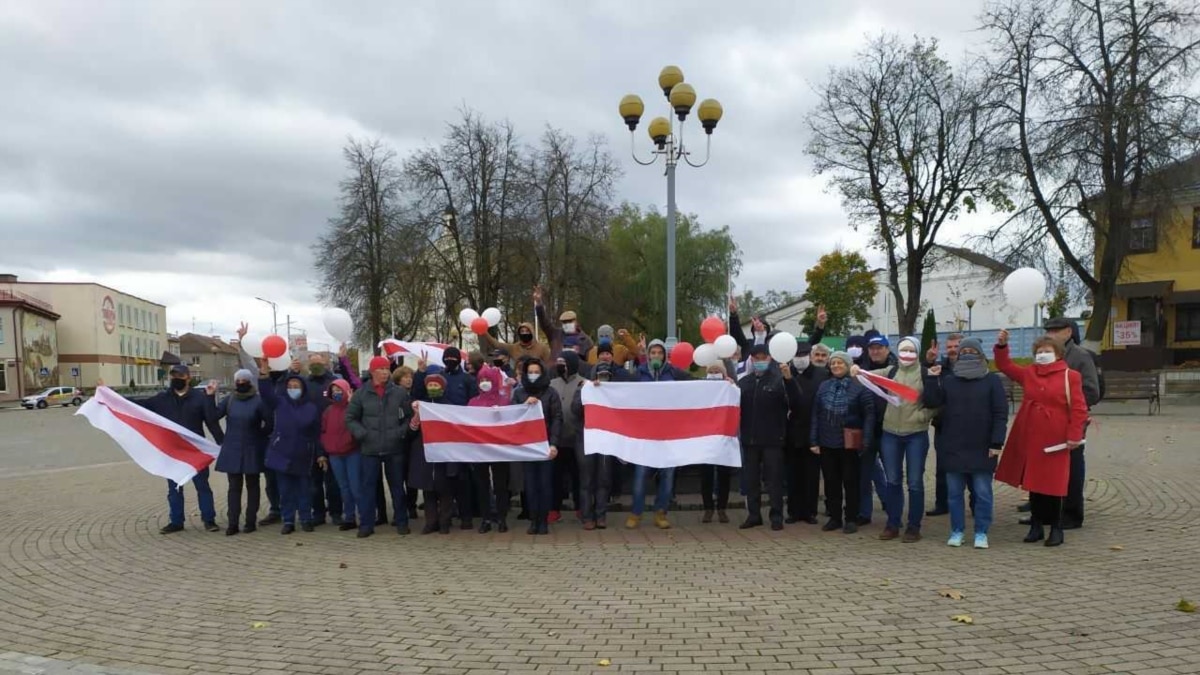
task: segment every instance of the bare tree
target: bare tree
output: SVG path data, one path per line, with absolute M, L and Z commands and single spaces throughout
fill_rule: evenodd
M 921 309 L 922 277 L 930 265 L 930 254 L 946 222 L 976 208 L 978 200 L 1003 208 L 1006 204 L 1002 183 L 993 179 L 990 140 L 997 116 L 985 82 L 969 75 L 956 75 L 937 52 L 937 43 L 918 38 L 908 45 L 886 34 L 871 41 L 851 67 L 833 70 L 818 91 L 820 102 L 808 119 L 812 135 L 807 151 L 814 159 L 816 173 L 830 175 L 829 183 L 841 196 L 853 226 L 870 228 L 875 246 L 887 255 L 889 284 L 899 311 L 899 329 L 902 334 L 913 334 Z
M 1047 246 L 1054 248 L 1092 296 L 1094 321 L 1089 323 L 1085 338 L 1093 349 L 1102 341 L 1120 272 L 1131 249 L 1134 211 L 1164 196 L 1169 171 L 1160 171 L 1194 150 L 1200 134 L 1200 105 L 1191 94 L 1197 46 L 1195 3 L 1154 0 L 1005 0 L 987 8 L 982 25 L 992 33 L 991 81 L 1001 99 L 1007 144 L 1003 154 L 1009 170 L 1025 190 L 1013 218 L 991 235 L 1010 259 L 1037 259 Z
M 319 292 L 322 300 L 346 309 L 355 318 L 359 339 L 374 346 L 380 338 L 390 333 L 411 334 L 420 324 L 429 307 L 430 297 L 427 287 L 410 282 L 421 277 L 423 248 L 412 221 L 403 211 L 403 187 L 395 153 L 378 140 L 350 140 L 342 151 L 349 173 L 340 185 L 339 214 L 330 220 L 329 229 L 313 247 L 316 268 L 323 280 Z

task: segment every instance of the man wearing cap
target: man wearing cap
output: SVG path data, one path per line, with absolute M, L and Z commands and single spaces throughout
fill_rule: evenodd
M 542 303 L 542 292 L 540 287 L 535 287 L 533 294 L 533 299 L 535 306 L 535 313 L 541 329 L 547 337 L 551 354 L 558 355 L 565 349 L 571 349 L 582 355 L 586 355 L 590 353 L 592 345 L 591 340 L 583 330 L 574 311 L 569 309 L 561 313 L 559 319 L 561 323 L 557 325 L 550 321 L 548 313 Z M 545 363 L 552 363 L 554 359 L 545 359 Z
M 1084 396 L 1089 409 L 1100 401 L 1101 395 L 1099 376 L 1094 358 L 1091 352 L 1080 346 L 1074 341 L 1073 335 L 1077 328 L 1074 322 L 1064 317 L 1054 317 L 1045 322 L 1046 335 L 1062 346 L 1064 353 L 1063 359 L 1069 368 L 1080 373 L 1082 380 Z M 1086 445 L 1082 444 L 1070 451 L 1070 471 L 1067 495 L 1063 505 L 1062 529 L 1077 529 L 1083 526 L 1084 514 L 1084 492 L 1086 469 L 1084 453 Z M 1087 426 L 1085 422 L 1085 434 Z
M 224 435 L 210 407 L 205 392 L 192 388 L 189 368 L 185 365 L 174 365 L 169 370 L 169 388 L 148 399 L 134 402 L 202 437 L 206 426 L 216 444 L 222 444 Z M 193 477 L 192 482 L 196 490 L 203 524 L 206 531 L 218 532 L 213 494 L 209 482 L 209 470 L 207 466 Z M 168 479 L 169 523 L 159 531 L 164 535 L 184 530 L 185 504 L 182 487 Z M 98 381 L 97 386 L 104 386 L 102 381 Z
M 362 514 L 377 514 L 377 488 L 381 476 L 385 476 L 390 491 L 394 514 L 392 522 L 400 535 L 409 535 L 407 500 L 404 488 L 408 460 L 406 444 L 413 415 L 411 400 L 407 391 L 392 381 L 389 360 L 382 356 L 374 356 L 369 363 L 370 380 L 353 395 L 345 414 L 346 424 L 359 446 L 362 457 L 361 492 L 363 503 L 359 509 Z M 370 517 L 363 517 L 358 524 L 358 538 L 370 537 L 374 532 L 374 523 Z
M 827 365 L 831 351 L 829 347 L 820 343 L 810 346 L 807 341 L 798 341 L 798 351 L 790 366 L 800 393 L 798 412 L 790 417 L 785 461 L 788 489 L 788 515 L 786 522 L 790 524 L 800 522 L 816 525 L 821 469 L 820 456 L 810 451 L 811 420 L 814 400 L 821 383 L 830 377 Z
M 888 405 L 887 401 L 877 396 L 873 396 L 875 408 L 873 443 L 861 452 L 860 489 L 860 510 L 857 523 L 860 527 L 871 523 L 873 512 L 875 493 L 879 496 L 881 503 L 886 492 L 886 477 L 881 460 L 881 447 L 884 417 Z M 893 368 L 898 368 L 898 360 L 895 354 L 891 352 L 889 339 L 874 329 L 870 329 L 862 336 L 866 343 L 866 351 L 861 360 L 860 367 L 867 371 L 885 370 L 884 375 L 888 375 Z
M 763 522 L 761 511 L 762 487 L 764 479 L 769 489 L 769 519 L 772 530 L 783 530 L 784 462 L 784 444 L 787 436 L 789 415 L 799 415 L 800 394 L 790 363 L 779 367 L 774 366 L 767 344 L 756 344 L 751 349 L 751 374 L 739 381 L 740 397 L 740 440 L 743 451 L 747 490 L 747 517 L 740 527 L 744 529 L 761 526 Z
M 601 326 L 597 330 L 597 345 L 592 347 L 587 353 L 587 363 L 593 365 L 599 363 L 600 348 L 607 347 L 611 357 L 610 361 L 621 367 L 626 367 L 629 362 L 640 356 L 637 343 L 632 336 L 626 329 L 622 329 L 616 333 L 616 340 L 614 340 L 614 332 L 612 326 L 606 324 Z

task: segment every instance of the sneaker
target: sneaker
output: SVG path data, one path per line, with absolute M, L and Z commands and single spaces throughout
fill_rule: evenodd
M 712 523 L 714 515 L 713 510 L 705 510 L 701 522 L 706 524 L 708 523 Z
M 601 516 L 596 521 L 596 528 L 602 530 L 607 529 L 607 524 L 606 517 Z
M 898 528 L 886 527 L 878 536 L 879 540 L 887 541 L 894 540 L 900 536 Z
M 953 547 L 961 547 L 964 540 L 964 532 L 952 532 L 947 542 L 947 545 Z
M 257 528 L 256 524 L 254 522 L 250 522 L 245 525 L 242 529 L 242 533 L 249 534 L 255 532 Z
M 632 514 L 627 517 L 625 524 L 626 529 L 636 529 L 640 526 L 641 517 L 640 515 Z
M 289 535 L 295 532 L 295 526 L 292 524 L 284 524 L 281 530 L 281 535 Z
M 739 529 L 748 529 L 756 527 L 762 526 L 763 524 L 761 517 L 748 516 L 744 522 L 739 526 Z
M 974 539 L 974 548 L 979 549 L 985 549 L 989 548 L 988 537 L 986 533 L 976 533 Z
M 338 527 L 339 531 L 345 531 L 354 530 L 358 529 L 358 524 L 352 521 L 348 521 L 346 522 L 342 522 Z
M 671 525 L 667 518 L 667 514 L 666 511 L 657 511 L 654 518 L 655 526 L 660 529 L 670 529 Z
M 856 523 L 848 521 L 843 527 L 843 534 L 853 534 L 858 531 L 858 527 Z
M 829 532 L 841 529 L 843 525 L 842 521 L 838 520 L 831 519 L 821 528 L 823 532 L 824 531 Z
M 919 530 L 908 528 L 904 533 L 902 541 L 904 543 L 915 543 L 920 541 L 922 537 Z
M 258 526 L 268 526 L 281 523 L 281 519 L 280 515 L 276 514 L 270 514 L 258 521 Z
M 560 521 L 562 517 L 560 511 L 556 510 L 549 511 L 548 523 L 556 523 Z
M 719 524 L 720 523 L 729 523 L 730 521 L 729 517 L 726 511 L 722 509 L 718 509 L 717 514 Z
M 595 521 L 589 520 L 583 521 L 583 530 L 587 531 L 591 531 L 596 529 L 596 525 Z
M 359 529 L 356 536 L 358 538 L 368 538 L 374 534 L 374 530 L 363 529 Z
M 208 532 L 218 532 L 222 529 L 217 525 L 215 521 L 208 521 L 204 523 L 204 529 Z
M 225 532 L 226 536 L 230 536 L 237 535 L 240 531 L 237 525 L 231 525 L 226 528 Z
M 401 526 L 396 526 L 396 530 L 398 535 L 402 536 L 406 536 L 410 534 L 412 529 L 407 525 L 399 525 Z
M 172 523 L 167 525 L 160 529 L 160 534 L 168 534 L 180 532 L 184 530 L 184 526 L 181 524 L 176 524 Z

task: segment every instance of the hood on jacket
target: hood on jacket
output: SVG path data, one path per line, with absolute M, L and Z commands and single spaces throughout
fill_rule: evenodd
M 657 346 L 662 348 L 664 352 L 664 363 L 667 363 L 667 358 L 669 355 L 669 351 L 664 341 L 660 339 L 654 339 L 647 345 L 646 352 L 646 358 L 649 359 L 650 350 Z
M 515 344 L 519 346 L 527 344 L 521 342 L 519 335 L 522 330 L 526 330 L 531 334 L 533 339 L 528 345 L 532 346 L 534 344 L 538 342 L 537 332 L 532 323 L 527 322 L 519 323 Z
M 481 368 L 477 378 L 479 385 L 489 381 L 491 385 L 491 391 L 483 392 L 481 387 L 479 394 L 468 402 L 468 406 L 500 406 L 510 403 L 502 396 L 502 389 L 504 378 L 504 373 L 501 369 L 486 365 Z
M 353 393 L 349 383 L 345 379 L 338 378 L 332 382 L 326 390 L 326 394 L 331 401 L 333 401 L 334 405 L 347 405 Z M 344 392 L 344 398 L 340 404 L 333 400 L 333 391 L 336 387 L 340 389 Z
M 289 371 L 286 375 L 283 384 L 284 395 L 288 401 L 297 404 L 301 404 L 307 402 L 308 390 L 308 385 L 306 377 L 298 373 L 293 373 Z M 302 393 L 299 399 L 293 401 L 290 396 L 286 392 L 288 383 L 294 380 L 300 383 Z
M 569 379 L 579 373 L 580 359 L 578 353 L 573 350 L 565 350 L 560 353 L 559 358 L 566 364 L 567 375 L 565 379 Z
M 527 394 L 534 396 L 538 396 L 549 387 L 551 376 L 543 362 L 537 358 L 532 357 L 522 362 L 519 370 L 521 386 Z M 528 370 L 532 364 L 538 364 L 541 368 L 541 375 L 536 382 L 530 382 L 528 378 Z

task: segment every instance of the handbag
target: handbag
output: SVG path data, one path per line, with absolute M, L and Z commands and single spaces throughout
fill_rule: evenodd
M 863 429 L 843 428 L 843 435 L 844 449 L 852 451 L 862 450 L 864 442 Z

